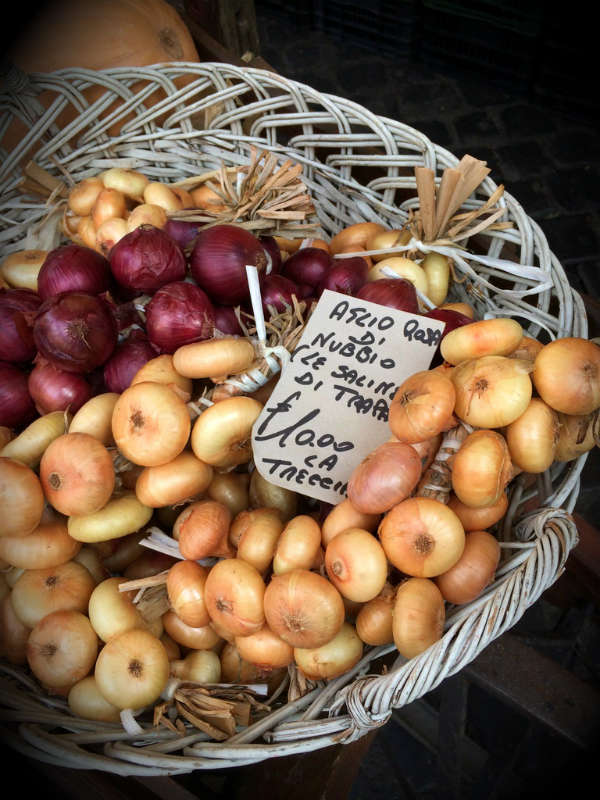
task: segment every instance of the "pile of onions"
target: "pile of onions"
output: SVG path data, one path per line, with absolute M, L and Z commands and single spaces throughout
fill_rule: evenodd
M 54 249 L 48 253 L 38 275 L 38 294 L 43 301 L 61 293 L 76 291 L 94 294 L 102 294 L 110 289 L 111 281 L 111 274 L 109 262 L 102 254 L 91 248 L 75 244 L 68 244 Z
M 178 347 L 209 338 L 213 335 L 214 325 L 214 314 L 211 301 L 203 290 L 194 284 L 184 281 L 168 283 L 157 291 L 145 308 L 147 336 L 149 340 L 160 352 L 173 354 Z
M 109 304 L 102 298 L 85 292 L 70 292 L 47 299 L 40 307 L 35 318 L 33 330 L 34 340 L 39 353 L 56 366 L 69 372 L 88 373 L 105 363 L 112 353 L 117 343 L 117 325 Z

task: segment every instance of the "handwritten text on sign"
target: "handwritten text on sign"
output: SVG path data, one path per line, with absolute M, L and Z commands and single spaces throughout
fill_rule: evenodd
M 383 306 L 327 290 L 323 294 L 274 390 L 254 426 L 252 440 L 255 465 L 261 475 L 273 484 L 334 504 L 345 498 L 348 479 L 355 467 L 376 447 L 391 438 L 388 422 L 389 405 L 399 384 L 416 371 L 428 369 L 442 334 L 445 323 Z

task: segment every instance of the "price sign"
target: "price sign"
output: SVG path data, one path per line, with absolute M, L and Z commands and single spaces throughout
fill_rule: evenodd
M 371 451 L 391 437 L 388 421 L 389 405 L 399 384 L 415 372 L 428 369 L 442 335 L 445 323 L 326 290 L 310 317 L 302 335 L 271 396 L 253 427 L 252 444 L 255 465 L 261 475 L 271 483 L 332 504 L 338 504 L 346 495 L 347 483 L 354 469 Z

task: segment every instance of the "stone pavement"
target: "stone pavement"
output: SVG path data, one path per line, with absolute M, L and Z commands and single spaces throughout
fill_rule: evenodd
M 387 34 L 385 47 L 345 36 L 350 24 L 341 12 L 359 8 L 360 3 L 322 2 L 285 6 L 276 0 L 255 0 L 262 57 L 280 73 L 321 91 L 354 100 L 377 114 L 399 120 L 427 134 L 431 140 L 460 157 L 466 152 L 487 161 L 494 182 L 504 185 L 542 229 L 574 287 L 590 298 L 591 305 L 600 298 L 600 144 L 597 121 L 599 107 L 594 95 L 589 104 L 577 102 L 570 105 L 564 98 L 533 91 L 530 83 L 457 66 L 419 54 L 419 47 L 405 46 L 403 21 L 397 16 L 398 48 L 390 48 Z M 560 783 L 562 769 L 579 766 L 579 757 L 558 738 L 527 724 L 523 717 L 473 688 L 469 724 L 484 733 L 484 744 L 507 768 L 500 783 L 471 785 L 462 796 L 506 798 L 542 796 L 555 782 Z M 392 721 L 380 730 L 361 768 L 350 800 L 373 800 L 384 797 L 436 800 L 450 796 L 433 751 Z M 587 678 L 597 683 L 600 673 L 600 631 L 596 606 L 584 626 L 578 608 L 560 624 L 587 630 L 586 645 L 579 639 L 579 656 L 586 652 Z M 600 450 L 595 449 L 587 460 L 577 510 L 593 523 L 600 518 Z M 556 609 L 542 599 L 528 611 L 516 629 L 527 636 L 550 630 Z M 337 9 L 339 26 L 323 25 L 328 9 Z M 600 314 L 590 319 L 592 335 L 599 335 Z M 405 4 L 375 3 L 375 7 L 402 10 Z M 565 627 L 554 628 L 552 636 L 565 635 Z M 569 64 L 560 64 L 567 84 Z M 435 690 L 427 697 L 430 704 L 438 702 Z M 320 10 L 318 15 L 308 13 L 309 5 Z M 363 12 L 362 27 L 366 29 L 368 12 Z M 559 647 L 557 657 L 566 663 Z M 373 27 L 379 24 L 373 11 Z

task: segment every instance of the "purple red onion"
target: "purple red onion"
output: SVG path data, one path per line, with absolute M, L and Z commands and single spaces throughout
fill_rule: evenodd
M 33 331 L 34 340 L 38 351 L 44 358 L 59 368 L 71 372 L 86 373 L 105 363 L 112 353 L 117 343 L 117 324 L 109 304 L 101 297 L 81 292 L 69 292 L 46 300 L 39 309 L 34 322 Z
M 157 291 L 145 308 L 146 322 L 146 331 L 150 342 L 163 353 L 173 353 L 178 347 L 212 337 L 214 328 L 214 317 L 213 306 L 206 293 L 198 286 L 190 282 L 183 281 L 168 284 Z
M 283 266 L 282 273 L 297 284 L 304 284 L 314 288 L 318 287 L 335 263 L 329 254 L 324 250 L 320 248 L 310 247 L 305 247 L 298 250 L 286 260 Z
M 214 319 L 214 328 L 223 334 L 232 335 L 243 335 L 243 330 L 232 306 L 213 305 Z
M 163 230 L 150 225 L 141 225 L 120 239 L 112 249 L 109 258 L 111 271 L 118 284 L 126 289 L 147 292 L 152 292 L 171 282 L 183 280 L 186 272 L 186 263 L 184 254 L 179 245 Z
M 332 267 L 325 275 L 319 284 L 317 291 L 319 296 L 323 291 L 327 289 L 344 294 L 351 295 L 355 295 L 362 286 L 366 283 L 368 272 L 368 265 L 366 260 L 360 256 L 355 256 L 335 260 Z
M 260 285 L 263 309 L 264 313 L 268 315 L 273 308 L 278 312 L 286 311 L 286 307 L 293 307 L 293 302 L 292 297 L 295 295 L 297 299 L 299 294 L 297 285 L 291 280 L 282 275 L 274 274 L 265 275 L 261 278 Z
M 29 392 L 38 411 L 42 415 L 58 410 L 62 411 L 67 410 L 71 413 L 75 413 L 83 404 L 93 396 L 93 391 L 88 381 L 80 374 L 65 371 L 42 359 L 35 366 L 29 376 L 28 385 Z
M 111 282 L 111 274 L 109 262 L 102 254 L 88 247 L 75 244 L 68 244 L 51 250 L 46 257 L 38 275 L 38 292 L 42 300 L 46 300 L 58 294 L 73 291 L 80 291 L 92 294 L 101 294 L 109 289 Z
M 133 378 L 142 366 L 158 354 L 146 337 L 140 331 L 139 335 L 134 332 L 129 338 L 117 346 L 114 352 L 104 365 L 103 372 L 104 382 L 107 391 L 121 394 L 130 385 Z
M 183 250 L 192 245 L 198 234 L 200 227 L 198 223 L 184 220 L 168 219 L 162 230 L 170 236 Z
M 282 260 L 281 251 L 275 237 L 268 235 L 263 235 L 258 238 L 271 260 L 271 266 L 269 272 L 272 273 L 279 273 L 281 268 Z
M 243 228 L 233 225 L 223 224 L 204 229 L 199 233 L 191 253 L 189 262 L 191 274 L 195 281 L 207 294 L 213 303 L 234 306 L 244 302 L 250 296 L 246 270 L 247 265 L 256 267 L 260 274 L 265 269 L 267 262 L 265 250 L 258 238 Z
M 14 364 L 0 361 L 0 426 L 11 428 L 18 428 L 27 424 L 36 417 L 36 409 L 28 388 L 28 375 L 21 369 Z
M 33 336 L 33 319 L 42 302 L 37 293 L 26 289 L 10 289 L 0 288 L 0 360 L 16 363 L 30 361 L 35 357 L 37 350 Z
M 356 294 L 357 298 L 411 313 L 420 313 L 419 309 L 418 298 L 414 284 L 404 278 L 383 278 L 365 283 Z

